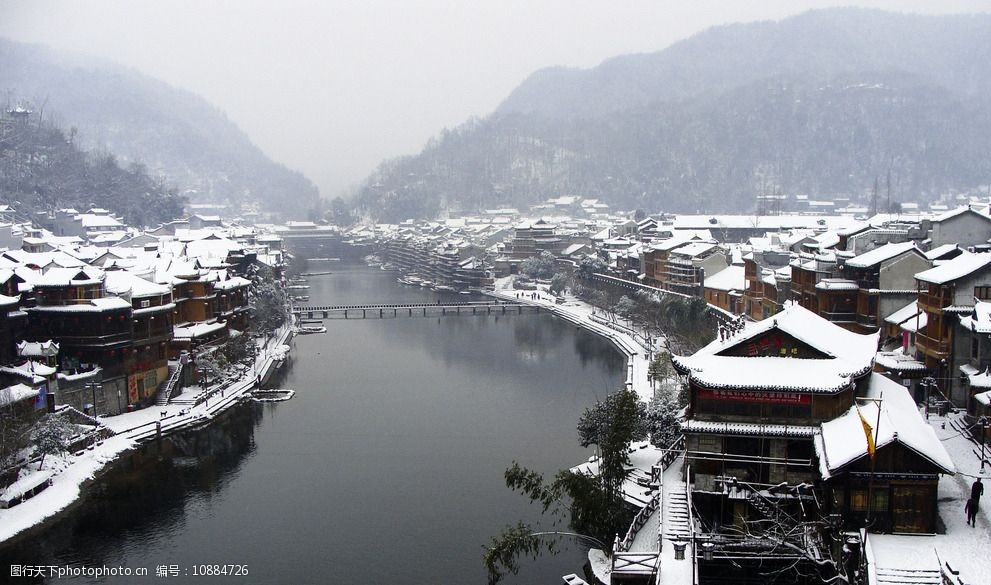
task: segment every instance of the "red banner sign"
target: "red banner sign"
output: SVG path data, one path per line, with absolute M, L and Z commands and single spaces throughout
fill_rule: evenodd
M 807 394 L 772 391 L 748 390 L 718 389 L 698 389 L 698 398 L 706 400 L 726 400 L 740 402 L 755 403 L 807 405 L 811 403 L 811 395 Z

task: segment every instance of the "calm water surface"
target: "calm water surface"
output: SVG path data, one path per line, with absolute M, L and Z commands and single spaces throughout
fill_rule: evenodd
M 485 584 L 481 546 L 508 524 L 520 519 L 549 526 L 536 508 L 505 487 L 502 472 L 514 459 L 549 475 L 590 455 L 576 443 L 575 423 L 582 410 L 621 384 L 625 360 L 604 341 L 547 315 L 523 315 L 331 320 L 326 333 L 296 339 L 293 358 L 279 383 L 298 392 L 289 403 L 241 406 L 217 425 L 138 450 L 95 483 L 84 503 L 43 533 L 0 551 L 0 571 L 10 564 L 147 567 L 150 577 L 109 579 L 109 583 L 456 583 Z M 333 275 L 310 277 L 310 304 L 436 301 L 436 293 L 397 285 L 392 273 L 355 265 L 312 263 L 311 270 L 333 270 Z M 565 554 L 531 563 L 511 583 L 560 583 L 560 575 L 580 570 L 585 552 L 574 545 Z M 247 564 L 248 577 L 154 577 L 157 565 L 179 565 L 180 573 L 197 564 Z M 83 578 L 58 582 L 90 582 Z

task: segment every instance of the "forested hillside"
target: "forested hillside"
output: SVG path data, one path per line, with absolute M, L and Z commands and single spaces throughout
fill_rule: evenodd
M 318 190 L 306 177 L 271 160 L 233 123 L 219 110 L 200 97 L 120 66 L 101 60 L 56 52 L 41 46 L 15 43 L 0 38 L 0 91 L 7 105 L 23 104 L 66 129 L 77 128 L 75 140 L 85 150 L 98 149 L 115 153 L 124 166 L 136 162 L 144 165 L 150 175 L 189 192 L 191 199 L 198 202 L 259 203 L 263 209 L 284 212 L 287 217 L 305 217 L 321 207 Z
M 95 207 L 105 208 L 122 216 L 131 226 L 150 226 L 182 216 L 184 200 L 173 187 L 149 175 L 143 165 L 135 163 L 122 166 L 111 153 L 88 153 L 80 149 L 73 133 L 66 133 L 50 124 L 39 123 L 37 116 L 16 115 L 0 117 L 0 203 L 12 206 L 25 218 L 38 211 L 48 211 L 61 208 L 73 208 L 82 211 Z
M 562 193 L 600 198 L 617 207 L 687 212 L 751 211 L 758 192 L 806 193 L 813 197 L 866 194 L 877 178 L 892 175 L 892 200 L 932 201 L 944 193 L 976 189 L 991 182 L 991 100 L 987 99 L 991 75 L 991 20 L 987 17 L 924 17 L 845 9 L 812 12 L 782 22 L 717 27 L 655 54 L 617 58 L 589 71 L 537 72 L 507 99 L 496 113 L 442 133 L 418 155 L 385 162 L 367 181 L 357 200 L 365 211 L 389 220 L 432 215 L 444 209 L 474 209 L 506 205 L 524 206 Z

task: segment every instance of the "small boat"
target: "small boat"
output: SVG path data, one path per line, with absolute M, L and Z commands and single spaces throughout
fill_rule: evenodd
M 460 295 L 471 295 L 472 293 L 471 291 L 467 290 L 462 290 L 457 292 Z
M 259 402 L 280 402 L 289 400 L 294 397 L 296 391 L 289 389 L 256 389 L 250 393 L 252 400 Z
M 456 292 L 454 288 L 450 286 L 444 285 L 437 285 L 432 288 L 433 291 L 437 292 L 452 293 Z
M 389 271 L 391 270 L 395 270 L 395 265 L 391 263 L 387 262 L 380 266 L 380 269 Z
M 309 285 L 301 284 L 292 284 L 286 287 L 289 290 L 307 290 L 310 288 Z
M 297 329 L 298 334 L 302 335 L 315 334 L 326 333 L 328 329 L 324 326 L 302 326 Z
M 309 296 L 307 295 L 298 295 L 292 297 L 294 301 L 299 301 L 304 302 L 309 301 Z
M 304 276 L 314 276 L 329 275 L 333 273 L 330 271 L 316 271 L 314 272 L 308 272 L 304 273 Z
M 433 286 L 433 283 L 428 280 L 421 280 L 420 284 L 418 285 L 424 288 L 429 288 Z

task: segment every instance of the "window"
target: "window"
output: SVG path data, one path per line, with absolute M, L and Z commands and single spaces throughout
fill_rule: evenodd
M 850 510 L 854 512 L 867 512 L 867 491 L 863 489 L 856 489 L 851 491 L 850 504 Z
M 987 300 L 991 299 L 991 286 L 977 286 L 974 290 L 974 295 L 977 299 L 982 300 Z
M 875 489 L 872 495 L 872 512 L 883 512 L 888 510 L 889 504 L 889 495 L 887 489 Z
M 699 451 L 703 452 L 722 453 L 722 441 L 720 436 L 703 435 L 698 437 L 698 447 Z

